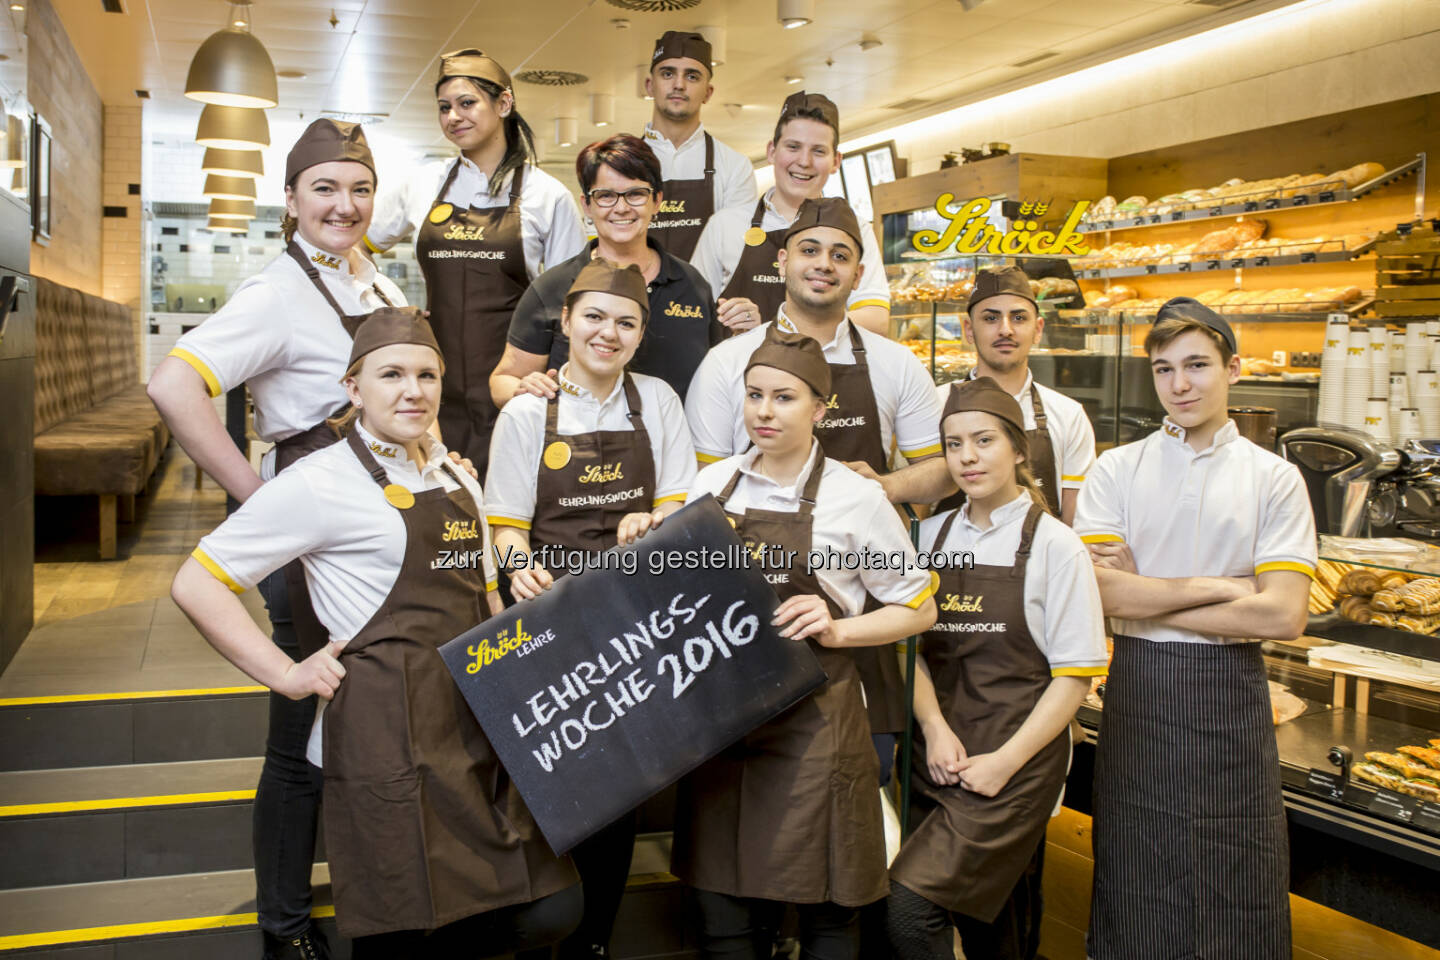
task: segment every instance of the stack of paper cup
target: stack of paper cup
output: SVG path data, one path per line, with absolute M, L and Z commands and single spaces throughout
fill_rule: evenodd
M 1388 392 L 1390 415 L 1392 429 L 1396 429 L 1400 421 L 1400 411 L 1410 405 L 1407 378 L 1404 373 L 1391 373 L 1389 377 Z
M 1349 343 L 1349 316 L 1344 313 L 1331 313 L 1328 318 L 1321 360 L 1320 392 L 1318 418 L 1321 423 L 1339 424 L 1342 420 L 1345 360 Z
M 1371 397 L 1387 398 L 1389 381 L 1388 335 L 1384 325 L 1368 328 L 1369 341 L 1367 354 L 1371 377 Z M 1440 365 L 1434 365 L 1433 369 L 1440 369 Z M 1432 342 L 1432 353 L 1435 348 Z
M 1440 372 L 1440 335 L 1435 335 L 1431 336 L 1427 336 L 1430 346 L 1430 360 L 1429 369 L 1434 369 Z
M 1408 323 L 1405 330 L 1405 372 L 1413 388 L 1420 370 L 1432 369 L 1429 364 L 1429 342 L 1424 329 L 1424 324 L 1420 322 Z
M 1388 334 L 1390 349 L 1389 348 L 1390 368 L 1391 372 L 1403 373 L 1405 369 L 1405 357 L 1404 334 L 1403 330 L 1390 330 Z
M 1440 336 L 1440 320 L 1428 320 L 1424 322 L 1425 336 Z
M 1364 419 L 1363 428 L 1380 442 L 1386 444 L 1391 443 L 1391 433 L 1388 400 L 1383 397 L 1372 397 L 1367 400 L 1366 414 Z
M 1419 439 L 1421 435 L 1421 428 L 1418 408 L 1413 407 L 1404 407 L 1400 412 L 1396 429 L 1396 443 L 1402 443 L 1408 440 Z
M 1434 370 L 1423 370 L 1418 375 L 1413 392 L 1415 403 L 1419 411 L 1420 425 L 1422 436 L 1427 439 L 1440 437 L 1440 377 Z
M 1355 327 L 1350 329 L 1348 346 L 1345 360 L 1343 404 L 1339 420 L 1343 425 L 1364 430 L 1368 401 L 1371 395 L 1371 377 L 1368 354 L 1369 350 L 1369 331 L 1363 327 Z

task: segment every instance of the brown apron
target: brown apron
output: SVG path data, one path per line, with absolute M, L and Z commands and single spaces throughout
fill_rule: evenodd
M 1035 428 L 1026 432 L 1029 450 L 1027 462 L 1052 514 L 1057 517 L 1061 516 L 1062 481 L 1048 428 L 1048 419 L 1039 395 L 1038 385 L 1032 381 L 1031 392 Z M 964 493 L 957 492 L 941 500 L 936 506 L 937 513 L 949 509 L 958 510 L 966 501 Z
M 648 433 L 643 422 L 641 400 L 630 374 L 625 373 L 622 382 L 631 428 L 626 430 L 602 430 L 576 435 L 559 435 L 557 426 L 560 391 L 547 404 L 542 456 L 536 483 L 536 506 L 531 527 L 531 550 L 547 545 L 598 551 L 615 546 L 618 527 L 625 514 L 650 510 L 656 488 L 656 472 Z
M 324 714 L 324 828 L 340 933 L 350 938 L 394 931 L 432 929 L 472 915 L 538 899 L 573 885 L 578 880 L 570 862 L 553 855 L 440 657 L 438 647 L 486 618 L 481 564 L 448 564 L 432 570 L 437 555 L 453 552 L 455 529 L 475 531 L 471 549 L 483 547 L 482 517 L 463 487 L 453 493 L 438 488 L 403 497 L 414 502 L 401 509 L 407 540 L 403 566 L 387 598 L 339 656 L 347 672 Z M 393 492 L 382 468 L 352 430 L 346 441 L 379 486 Z
M 911 822 L 920 824 L 906 840 L 891 868 L 892 879 L 948 910 L 991 923 L 996 918 L 1035 853 L 1065 781 L 1070 745 L 1066 729 L 1019 769 L 995 797 L 986 798 L 959 785 L 939 787 L 929 780 L 924 741 L 917 730 L 913 753 Z M 1030 505 L 1013 566 L 977 565 L 969 570 L 955 568 L 939 571 L 939 620 L 923 637 L 922 650 L 944 718 L 971 756 L 996 751 L 1021 727 L 1051 681 L 1050 665 L 1035 643 L 1024 617 L 1024 579 L 1033 537 L 1043 512 L 1038 504 Z M 958 510 L 942 523 L 933 550 L 943 550 Z M 1000 629 L 966 631 L 966 626 L 994 626 Z
M 501 359 L 512 314 L 529 282 L 524 257 L 520 204 L 524 167 L 514 170 L 507 207 L 457 209 L 443 199 L 457 175 L 461 160 L 456 158 L 416 238 L 416 254 L 426 282 L 430 321 L 446 362 L 438 420 L 444 445 L 471 460 L 482 480 L 486 475 L 490 438 L 498 411 L 491 400 L 489 377 Z
M 807 640 L 829 678 L 812 696 L 757 729 L 681 781 L 672 859 L 673 872 L 695 888 L 729 895 L 802 903 L 832 902 L 852 907 L 874 902 L 887 895 L 885 848 L 878 782 L 878 761 L 871 743 L 855 664 L 848 656 Z M 814 503 L 826 462 L 822 449 L 803 489 L 798 512 L 753 510 L 728 514 L 738 534 L 750 549 L 766 546 L 786 551 L 798 560 L 783 583 L 771 583 L 781 600 L 808 593 L 824 597 L 834 619 L 844 616 L 803 563 L 811 547 Z M 723 508 L 740 477 L 738 470 L 716 499 Z
M 775 320 L 779 309 L 785 300 L 785 286 L 778 267 L 778 253 L 783 247 L 783 239 L 788 226 L 764 233 L 764 239 L 754 246 L 746 242 L 732 276 L 720 295 L 720 299 L 744 297 L 754 302 L 759 310 L 761 323 Z M 759 230 L 765 214 L 765 203 L 763 195 L 758 202 L 749 230 Z
M 658 231 L 664 231 L 657 238 L 668 252 L 687 262 L 694 251 L 703 228 L 714 212 L 714 182 L 715 166 L 713 138 L 707 131 L 704 135 L 705 147 L 705 165 L 703 177 L 696 179 L 672 179 L 664 181 L 662 208 L 651 221 L 649 229 L 652 236 Z
M 291 610 L 292 622 L 302 659 L 319 650 L 329 639 L 328 631 L 314 614 L 302 563 L 296 559 L 283 568 Z M 279 473 L 304 456 L 333 444 L 339 438 L 325 419 L 307 429 L 277 442 L 275 446 L 275 473 Z M 293 239 L 287 244 L 286 253 L 292 257 L 336 314 L 348 335 L 352 337 L 368 314 L 346 314 L 323 282 L 317 267 L 306 256 L 298 244 Z M 385 306 L 393 306 L 376 283 L 371 289 Z M 343 415 L 350 406 L 346 402 L 332 414 L 331 418 Z

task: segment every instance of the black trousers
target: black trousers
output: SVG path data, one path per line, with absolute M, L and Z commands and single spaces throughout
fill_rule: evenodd
M 582 887 L 578 884 L 541 899 L 472 916 L 431 931 L 402 931 L 357 938 L 352 941 L 351 960 L 474 960 L 541 948 L 539 956 L 549 956 L 548 946 L 559 941 L 569 933 L 580 919 L 583 903 Z
M 1042 892 L 1043 857 L 1045 842 L 1043 838 L 998 916 L 989 923 L 958 913 L 953 913 L 895 881 L 891 882 L 891 894 L 887 901 L 887 927 L 894 958 L 898 960 L 954 960 L 952 929 L 958 931 L 966 957 L 975 960 L 1035 960 L 1039 947 L 1043 909 Z
M 252 838 L 257 890 L 256 895 L 259 926 L 268 933 L 289 939 L 309 927 L 311 908 L 310 880 L 315 850 L 319 806 L 324 778 L 306 760 L 306 748 L 318 701 L 314 696 L 296 702 L 273 692 L 269 699 L 269 725 L 263 766 L 253 806 Z M 292 621 L 289 598 L 283 571 L 276 571 L 259 583 L 272 626 L 272 638 L 278 647 L 294 660 L 299 660 L 299 645 Z
M 581 878 L 584 894 L 583 916 L 573 934 L 565 939 L 555 952 L 556 960 L 592 960 L 594 946 L 608 948 L 622 898 L 627 885 L 637 829 L 637 813 L 633 810 L 574 847 L 571 854 Z M 517 960 L 539 960 L 533 957 L 517 957 Z
M 708 891 L 695 891 L 701 924 L 700 949 L 703 960 L 770 960 L 775 939 L 787 904 L 780 901 L 735 897 Z M 859 909 L 828 903 L 795 905 L 800 927 L 801 957 L 805 960 L 859 960 Z

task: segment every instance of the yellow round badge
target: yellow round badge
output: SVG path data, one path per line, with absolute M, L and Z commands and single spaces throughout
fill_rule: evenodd
M 403 510 L 411 508 L 415 502 L 414 494 L 404 486 L 396 484 L 389 484 L 383 490 L 384 495 L 388 502 L 397 508 Z
M 441 203 L 433 207 L 429 215 L 429 219 L 431 223 L 438 224 L 442 223 L 449 219 L 453 212 L 453 206 L 449 203 Z
M 757 226 L 752 226 L 746 230 L 744 237 L 744 241 L 747 246 L 757 246 L 763 244 L 766 239 L 766 232 L 761 228 Z
M 563 441 L 556 441 L 548 445 L 543 454 L 543 463 L 552 470 L 559 470 L 566 466 L 570 461 L 572 453 L 567 443 Z

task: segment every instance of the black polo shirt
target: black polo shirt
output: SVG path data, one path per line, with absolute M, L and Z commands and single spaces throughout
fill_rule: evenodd
M 724 339 L 724 329 L 715 316 L 714 299 L 709 285 L 692 265 L 666 252 L 653 237 L 647 237 L 647 244 L 660 254 L 660 271 L 649 285 L 649 316 L 646 328 L 629 370 L 664 379 L 684 400 L 691 378 L 710 347 Z M 517 349 L 530 353 L 548 355 L 550 368 L 558 369 L 568 359 L 568 340 L 560 329 L 565 298 L 582 267 L 589 262 L 598 241 L 592 239 L 587 248 L 575 257 L 547 270 L 534 280 L 522 296 L 512 316 L 507 338 Z

